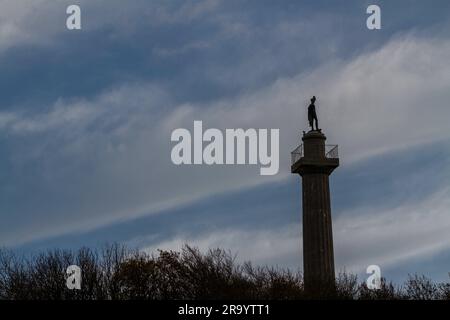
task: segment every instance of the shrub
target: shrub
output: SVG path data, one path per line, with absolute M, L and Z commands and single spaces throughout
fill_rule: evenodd
M 156 255 L 129 249 L 114 243 L 99 250 L 83 248 L 77 251 L 55 250 L 28 257 L 18 256 L 10 251 L 0 250 L 0 299 L 31 300 L 60 300 L 149 299 L 153 300 L 174 299 L 263 299 L 272 300 L 306 299 L 310 298 L 304 291 L 303 277 L 301 273 L 294 273 L 286 269 L 266 267 L 254 267 L 249 261 L 239 265 L 231 253 L 217 248 L 202 254 L 197 248 L 185 245 L 180 252 L 159 250 Z M 387 300 L 398 299 L 450 299 L 450 283 L 434 283 L 424 276 L 411 275 L 402 287 L 396 287 L 382 278 L 380 290 L 369 290 L 364 283 L 358 284 L 357 276 L 344 272 L 338 274 L 336 281 L 336 291 L 332 296 L 337 299 Z M 81 290 L 70 290 L 66 288 L 66 268 L 73 264 L 80 266 L 82 270 L 82 283 Z

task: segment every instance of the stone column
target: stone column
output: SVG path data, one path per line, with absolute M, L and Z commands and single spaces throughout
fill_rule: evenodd
M 299 160 L 292 165 L 291 171 L 302 176 L 303 225 L 303 254 L 305 291 L 309 297 L 323 297 L 334 294 L 335 289 L 335 278 L 332 227 L 329 182 L 329 176 L 335 168 L 339 166 L 339 160 L 336 155 L 332 158 L 325 153 L 325 135 L 319 131 L 311 131 L 303 135 L 303 153 Z

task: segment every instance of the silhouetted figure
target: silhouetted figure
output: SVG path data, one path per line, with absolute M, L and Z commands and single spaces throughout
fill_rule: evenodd
M 318 124 L 318 120 L 316 112 L 315 105 L 316 98 L 314 95 L 311 99 L 311 103 L 308 107 L 308 119 L 311 130 L 314 130 L 314 121 L 315 119 L 316 129 L 318 131 L 319 131 Z

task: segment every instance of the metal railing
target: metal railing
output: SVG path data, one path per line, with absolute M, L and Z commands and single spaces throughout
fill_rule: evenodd
M 303 144 L 301 144 L 295 149 L 291 152 L 291 165 L 295 163 L 301 158 L 303 157 Z
M 325 145 L 325 158 L 332 159 L 337 159 L 339 155 L 338 154 L 338 145 Z M 304 151 L 303 144 L 301 144 L 295 149 L 291 152 L 291 164 L 295 163 L 303 157 L 304 157 Z
M 331 159 L 337 159 L 338 157 L 338 145 L 326 145 L 325 148 L 325 157 Z

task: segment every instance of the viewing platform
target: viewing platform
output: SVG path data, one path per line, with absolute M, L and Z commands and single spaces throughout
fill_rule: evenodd
M 326 139 L 325 135 L 318 131 L 311 131 L 304 134 L 302 140 L 304 142 L 291 152 L 291 173 L 297 173 L 301 174 L 306 171 L 313 173 L 316 171 L 319 173 L 326 173 L 330 174 L 335 168 L 339 166 L 339 162 L 338 145 L 327 145 L 324 143 Z

